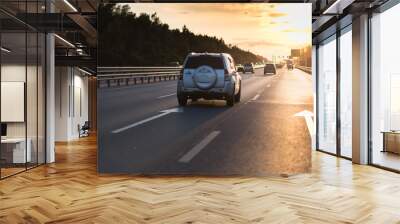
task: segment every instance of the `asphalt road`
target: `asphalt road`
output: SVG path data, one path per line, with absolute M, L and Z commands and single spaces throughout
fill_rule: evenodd
M 272 174 L 293 174 L 308 171 L 311 165 L 311 139 L 304 111 L 312 111 L 313 100 L 311 75 L 298 70 L 278 69 L 278 75 L 264 76 L 261 69 L 256 69 L 256 73 L 242 75 L 242 101 L 233 107 L 227 107 L 224 101 L 210 101 L 202 100 L 190 103 L 185 107 L 179 107 L 176 98 L 176 81 L 170 81 L 132 86 L 98 89 L 98 119 L 99 171 L 107 173 L 205 175 L 233 175 L 260 176 Z

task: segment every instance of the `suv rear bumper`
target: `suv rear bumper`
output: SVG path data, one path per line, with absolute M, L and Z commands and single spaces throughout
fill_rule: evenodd
M 212 88 L 207 90 L 203 90 L 196 88 L 187 88 L 183 87 L 183 84 L 181 80 L 178 81 L 177 91 L 177 95 L 180 96 L 185 96 L 189 98 L 194 98 L 215 99 L 225 99 L 233 93 L 235 87 L 233 82 L 227 81 L 225 81 L 224 87 L 220 88 Z

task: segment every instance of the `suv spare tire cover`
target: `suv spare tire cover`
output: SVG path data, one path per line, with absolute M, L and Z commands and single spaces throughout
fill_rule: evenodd
M 195 84 L 199 89 L 203 89 L 203 90 L 212 88 L 215 84 L 217 80 L 217 76 L 216 72 L 212 67 L 205 65 L 201 66 L 199 66 L 195 71 L 193 76 L 193 80 Z

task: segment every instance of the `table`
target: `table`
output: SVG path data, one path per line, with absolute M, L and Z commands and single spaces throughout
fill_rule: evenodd
M 5 139 L 1 139 L 1 157 L 8 163 L 20 164 L 21 163 L 31 162 L 31 147 L 32 143 L 31 139 L 19 138 L 7 138 Z M 25 148 L 25 140 L 27 140 L 26 148 L 26 151 Z
M 382 152 L 390 152 L 398 154 L 400 154 L 400 131 L 384 131 L 380 132 L 383 134 L 383 148 Z

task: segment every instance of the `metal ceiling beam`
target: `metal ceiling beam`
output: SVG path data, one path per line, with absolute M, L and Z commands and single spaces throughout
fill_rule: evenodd
M 97 64 L 97 62 L 96 58 L 89 56 L 55 56 L 55 65 L 58 66 L 76 66 L 92 68 L 96 68 Z
M 36 28 L 38 30 L 45 32 L 54 32 L 73 31 L 77 31 L 81 30 L 81 27 L 68 17 L 64 14 L 58 13 L 19 13 L 15 16 L 19 19 L 32 27 Z
M 67 16 L 79 26 L 90 38 L 91 39 L 96 40 L 97 38 L 97 29 L 90 24 L 86 18 L 79 14 L 68 14 Z M 93 42 L 92 45 L 94 44 Z
M 312 25 L 312 32 L 314 33 L 320 30 L 324 27 L 324 25 L 334 18 L 336 17 L 334 16 L 320 16 Z
M 336 0 L 326 8 L 323 12 L 324 15 L 331 14 L 342 14 L 345 9 L 354 2 L 356 1 L 354 0 Z

